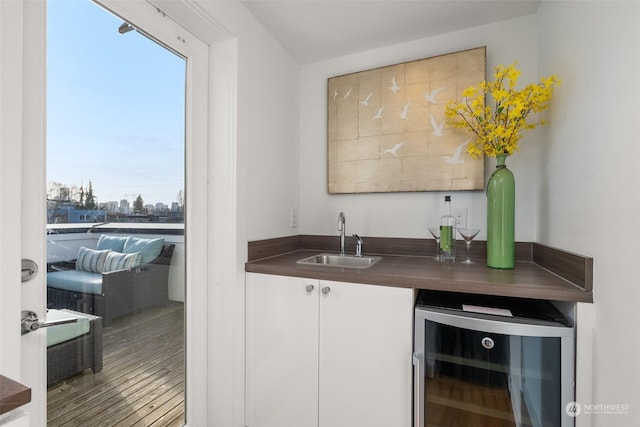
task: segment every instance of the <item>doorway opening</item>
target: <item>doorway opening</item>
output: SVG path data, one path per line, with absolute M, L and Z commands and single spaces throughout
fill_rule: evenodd
M 130 425 L 182 426 L 185 422 L 185 184 L 185 116 L 186 60 L 145 35 L 141 30 L 89 1 L 48 2 L 47 49 L 47 316 L 77 317 L 75 332 L 48 329 L 48 369 L 47 417 L 49 426 L 78 425 Z

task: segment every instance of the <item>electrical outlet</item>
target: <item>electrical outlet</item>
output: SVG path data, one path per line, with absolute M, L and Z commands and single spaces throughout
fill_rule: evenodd
M 292 208 L 291 210 L 290 219 L 290 227 L 292 228 L 296 228 L 298 220 L 297 221 L 298 213 L 296 208 Z
M 456 228 L 461 229 L 467 228 L 467 208 L 456 208 L 454 211 L 454 216 L 456 220 Z

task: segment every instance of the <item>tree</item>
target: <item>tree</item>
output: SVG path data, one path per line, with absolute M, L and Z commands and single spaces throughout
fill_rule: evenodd
M 79 209 L 95 210 L 99 209 L 96 197 L 94 193 L 92 182 L 90 180 L 86 191 L 83 186 L 69 185 L 54 181 L 49 184 L 49 188 L 47 191 L 47 197 L 48 201 L 55 205 L 70 204 Z
M 176 201 L 178 205 L 178 209 L 181 211 L 184 205 L 184 198 L 183 191 L 184 190 L 180 189 L 176 197 Z
M 93 189 L 91 180 L 90 179 L 89 184 L 87 191 L 84 195 L 84 209 L 93 210 L 99 209 L 97 204 L 95 195 L 93 193 Z
M 85 193 L 82 184 L 81 184 L 79 192 L 79 199 L 77 203 L 77 207 L 82 208 L 84 208 L 85 200 Z
M 79 196 L 76 204 L 76 208 L 89 210 L 94 210 L 98 209 L 98 205 L 96 201 L 96 198 L 93 191 L 92 183 L 90 179 L 86 192 L 81 184 L 79 191 Z
M 135 200 L 133 204 L 133 210 L 134 214 L 141 214 L 146 213 L 146 209 L 144 207 L 144 202 L 140 194 L 139 194 Z

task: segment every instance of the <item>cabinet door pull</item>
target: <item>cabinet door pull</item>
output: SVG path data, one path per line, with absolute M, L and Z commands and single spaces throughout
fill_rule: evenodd
M 310 293 L 315 289 L 313 285 L 309 284 L 310 285 L 307 285 L 305 289 L 307 293 Z
M 327 295 L 329 294 L 331 290 L 330 287 L 327 286 L 322 289 L 322 291 L 323 295 Z

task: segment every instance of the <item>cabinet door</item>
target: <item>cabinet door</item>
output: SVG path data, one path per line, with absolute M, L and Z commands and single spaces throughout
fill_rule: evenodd
M 319 427 L 409 427 L 411 423 L 412 377 L 413 290 L 409 289 L 322 281 L 320 298 Z
M 246 415 L 247 425 L 251 427 L 296 427 L 317 426 L 318 380 L 318 280 L 305 279 L 248 273 L 246 281 L 246 355 Z M 310 292 L 306 288 L 310 285 L 314 287 Z

